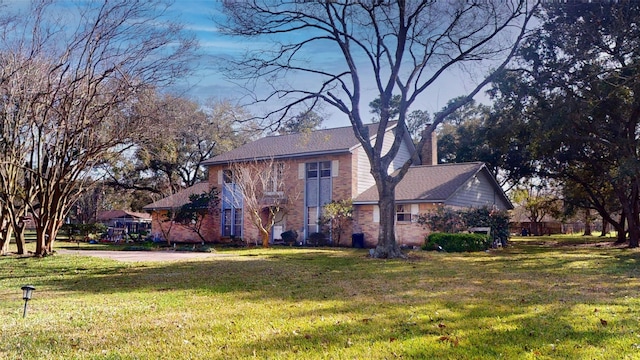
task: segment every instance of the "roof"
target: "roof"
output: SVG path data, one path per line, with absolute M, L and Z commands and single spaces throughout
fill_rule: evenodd
M 151 216 L 146 213 L 135 212 L 124 210 L 109 210 L 100 212 L 97 216 L 97 221 L 107 221 L 112 219 L 125 218 L 135 218 L 143 220 L 150 220 Z
M 204 166 L 238 161 L 272 158 L 297 157 L 309 156 L 332 153 L 343 153 L 351 151 L 354 147 L 360 145 L 351 127 L 345 127 L 317 130 L 310 132 L 265 137 L 249 143 L 233 150 L 221 154 L 203 162 Z M 365 125 L 369 128 L 369 135 L 374 138 L 377 131 L 378 123 Z M 389 122 L 388 130 L 397 125 L 397 122 Z
M 200 182 L 175 194 L 174 194 L 150 204 L 143 207 L 143 209 L 147 211 L 176 209 L 189 202 L 190 200 L 190 196 L 194 194 L 200 194 L 208 192 L 210 190 L 208 182 Z
M 470 163 L 442 164 L 436 165 L 411 167 L 407 173 L 397 186 L 395 196 L 396 202 L 411 202 L 444 203 L 456 193 L 468 181 L 481 171 L 488 171 L 483 163 L 479 162 L 474 162 Z M 354 200 L 354 204 L 377 203 L 378 199 L 378 193 L 375 185 L 362 193 Z M 495 180 L 493 186 L 496 191 L 504 195 L 504 194 Z M 505 200 L 508 202 L 505 195 Z

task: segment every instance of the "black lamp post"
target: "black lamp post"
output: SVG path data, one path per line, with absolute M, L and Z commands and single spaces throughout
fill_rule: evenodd
M 35 289 L 36 288 L 31 285 L 26 285 L 21 288 L 23 291 L 23 298 L 25 301 L 24 309 L 23 314 L 23 318 L 26 317 L 27 309 L 27 305 L 32 296 L 32 294 Z

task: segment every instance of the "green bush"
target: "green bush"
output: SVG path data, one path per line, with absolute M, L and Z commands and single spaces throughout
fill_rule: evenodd
M 423 246 L 423 250 L 436 250 L 440 246 L 444 251 L 451 252 L 464 252 L 483 251 L 489 249 L 491 242 L 490 238 L 486 235 L 478 234 L 458 233 L 454 234 L 446 233 L 432 233 L 427 237 Z
M 323 233 L 319 232 L 315 232 L 310 234 L 308 239 L 307 244 L 311 246 L 325 246 L 329 243 L 328 242 L 327 236 Z
M 298 238 L 298 233 L 294 230 L 289 230 L 282 233 L 281 236 L 282 239 L 285 244 L 295 244 Z
M 458 210 L 445 207 L 441 207 L 429 213 L 419 215 L 417 221 L 420 224 L 434 232 L 457 233 L 473 227 L 490 227 L 490 232 L 491 240 L 505 244 L 509 238 L 509 215 L 507 211 L 490 209 L 486 207 Z

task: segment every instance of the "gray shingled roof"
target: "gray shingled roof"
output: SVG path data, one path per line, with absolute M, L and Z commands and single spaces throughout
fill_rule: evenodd
M 484 167 L 484 163 L 475 162 L 471 163 L 451 164 L 442 164 L 430 166 L 418 166 L 410 168 L 406 175 L 396 187 L 396 202 L 417 202 L 443 203 L 448 199 L 464 184 L 476 174 Z M 366 190 L 355 199 L 353 203 L 373 203 L 378 201 L 378 195 L 376 185 Z
M 252 142 L 230 151 L 219 155 L 203 162 L 203 166 L 237 161 L 261 159 L 271 158 L 296 157 L 308 156 L 331 153 L 342 153 L 347 152 L 359 144 L 350 126 L 337 128 L 318 130 L 307 133 L 302 133 L 265 137 Z M 375 136 L 379 124 L 368 124 L 370 136 Z M 398 123 L 394 122 L 389 125 L 390 127 Z
M 193 194 L 199 194 L 204 193 L 209 191 L 209 182 L 201 182 L 194 185 L 175 194 L 162 199 L 150 204 L 143 207 L 143 209 L 147 211 L 160 210 L 166 210 L 175 209 L 180 207 L 190 201 L 189 197 Z

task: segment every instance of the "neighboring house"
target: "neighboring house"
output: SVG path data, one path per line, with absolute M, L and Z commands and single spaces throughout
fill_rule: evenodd
M 297 134 L 266 137 L 212 158 L 204 162 L 208 169 L 210 187 L 217 187 L 220 192 L 220 211 L 212 214 L 207 224 L 210 231 L 208 238 L 212 243 L 238 237 L 251 242 L 259 237 L 258 231 L 251 223 L 240 202 L 234 199 L 237 185 L 233 183 L 232 169 L 234 165 L 261 160 L 271 160 L 286 170 L 281 173 L 287 191 L 296 192 L 290 199 L 286 213 L 272 229 L 272 240 L 277 239 L 283 230 L 296 230 L 299 235 L 298 241 L 305 243 L 311 234 L 322 231 L 319 221 L 323 205 L 333 200 L 353 199 L 354 217 L 353 228 L 343 238 L 350 237 L 351 233 L 363 233 L 366 247 L 376 246 L 379 220 L 375 182 L 370 172 L 369 159 L 349 126 Z M 463 208 L 488 206 L 503 210 L 513 207 L 485 166 L 479 163 L 432 165 L 437 157 L 436 143 L 426 144 L 422 157 L 428 165 L 412 167 L 397 187 L 396 195 L 397 209 L 397 239 L 399 244 L 422 245 L 427 231 L 414 222 L 415 216 L 439 205 Z M 404 139 L 395 160 L 390 164 L 389 172 L 395 172 L 416 150 L 408 134 Z M 169 202 L 170 197 L 144 207 L 148 211 L 154 212 L 162 209 L 161 202 L 168 206 L 179 207 L 179 201 Z M 390 149 L 397 123 L 392 123 L 387 129 L 383 149 Z M 374 142 L 378 124 L 369 124 L 369 134 L 373 134 L 370 141 Z M 176 233 L 172 241 L 183 241 Z M 154 220 L 154 233 L 160 233 Z M 185 192 L 203 191 L 190 188 Z
M 107 226 L 108 228 L 108 235 L 110 238 L 119 240 L 123 239 L 126 234 L 131 234 L 149 231 L 151 228 L 151 216 L 146 213 L 133 212 L 124 210 L 110 210 L 98 213 L 97 217 L 97 221 Z

